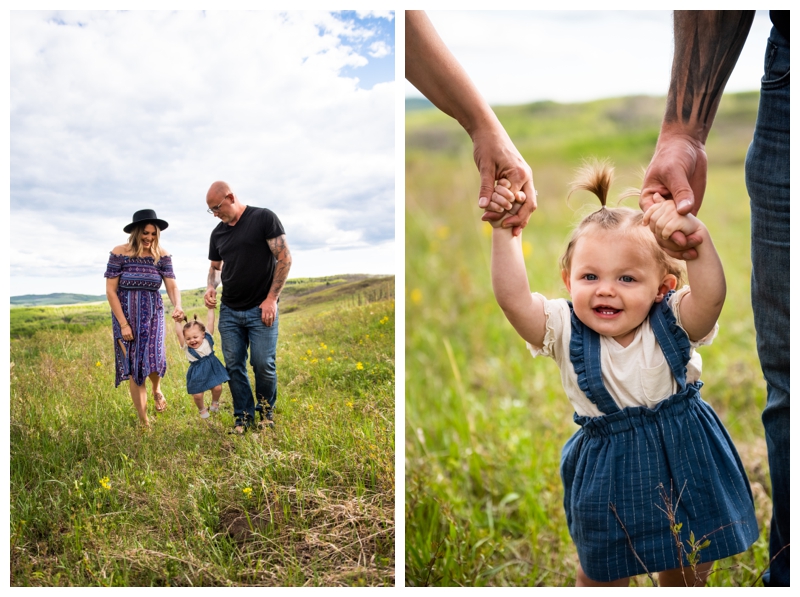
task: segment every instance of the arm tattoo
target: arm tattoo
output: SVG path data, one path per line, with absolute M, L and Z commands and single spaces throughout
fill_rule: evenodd
M 266 240 L 272 253 L 276 259 L 276 264 L 272 284 L 270 288 L 269 294 L 274 296 L 276 300 L 279 296 L 286 281 L 291 266 L 292 260 L 291 256 L 285 235 Z
M 726 83 L 739 57 L 754 18 L 754 11 L 674 11 L 675 47 L 671 79 L 664 122 L 668 124 L 677 124 L 698 134 L 704 143 L 714 118 Z
M 207 287 L 211 287 L 216 289 L 220 285 L 221 279 L 221 267 L 216 270 L 212 264 L 209 269 L 209 272 L 207 280 Z

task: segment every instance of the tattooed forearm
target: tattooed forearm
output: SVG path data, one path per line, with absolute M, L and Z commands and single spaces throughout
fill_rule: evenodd
M 212 262 L 209 271 L 207 279 L 207 288 L 211 288 L 216 289 L 220 285 L 221 279 L 221 272 L 222 262 Z M 215 267 L 215 263 L 219 263 L 219 267 Z
M 674 11 L 675 49 L 664 124 L 679 126 L 705 142 L 719 104 L 726 83 L 739 57 L 754 18 L 754 11 Z
M 270 288 L 269 294 L 277 300 L 286 281 L 293 260 L 284 234 L 281 236 L 268 240 L 268 245 L 272 253 L 276 259 L 276 264 L 271 287 Z

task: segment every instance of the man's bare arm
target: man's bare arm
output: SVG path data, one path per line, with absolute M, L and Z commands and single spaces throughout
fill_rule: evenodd
M 674 11 L 675 50 L 664 121 L 664 127 L 678 127 L 684 132 L 705 143 L 716 113 L 725 85 L 736 64 L 754 19 L 755 11 Z
M 276 265 L 274 274 L 268 297 L 277 301 L 284 286 L 293 260 L 284 234 L 267 241 L 269 247 L 276 260 Z
M 703 201 L 706 186 L 708 165 L 705 146 L 725 85 L 741 52 L 754 17 L 754 11 L 674 11 L 675 52 L 665 114 L 653 157 L 644 177 L 639 202 L 641 209 L 646 210 L 653 205 L 655 194 L 674 201 L 680 215 L 697 214 Z M 698 235 L 686 237 L 680 232 L 675 232 L 669 240 L 659 240 L 659 244 L 672 256 L 681 259 L 693 259 L 697 257 L 696 246 L 703 241 Z
M 216 290 L 219 286 L 221 281 L 221 270 L 223 265 L 223 261 L 211 261 L 207 281 L 207 289 L 204 295 L 204 302 L 206 307 L 210 309 L 215 309 L 217 301 L 216 296 Z

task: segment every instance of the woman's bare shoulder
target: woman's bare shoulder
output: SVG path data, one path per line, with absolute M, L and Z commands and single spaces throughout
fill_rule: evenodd
M 122 244 L 124 245 L 119 245 L 113 248 L 111 251 L 112 254 L 118 255 L 131 256 L 131 247 L 127 244 Z

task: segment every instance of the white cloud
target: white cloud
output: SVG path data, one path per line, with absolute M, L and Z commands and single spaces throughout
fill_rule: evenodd
M 358 17 L 362 19 L 367 18 L 382 18 L 391 21 L 394 19 L 394 11 L 386 11 L 373 10 L 369 11 L 356 11 Z
M 566 102 L 588 101 L 599 98 L 638 94 L 665 95 L 668 88 L 673 48 L 672 16 L 670 11 L 549 11 L 427 11 L 431 21 L 444 41 L 465 69 L 484 97 L 492 104 L 517 104 L 543 100 Z M 758 11 L 743 51 L 726 87 L 728 91 L 755 90 L 759 88 L 766 42 L 771 26 L 767 11 Z M 405 82 L 405 95 L 420 98 L 420 92 Z
M 369 53 L 371 57 L 378 58 L 382 58 L 391 54 L 392 53 L 392 49 L 389 45 L 382 41 L 378 41 L 371 44 L 369 48 Z
M 303 252 L 321 247 L 386 245 L 394 236 L 394 83 L 378 84 L 370 90 L 359 89 L 355 79 L 339 75 L 344 68 L 363 65 L 366 60 L 348 41 L 369 38 L 369 24 L 319 12 L 133 12 L 11 12 L 11 260 L 12 294 L 26 293 L 22 280 L 38 275 L 51 277 L 55 292 L 73 276 L 100 267 L 100 278 L 110 248 L 127 240 L 121 229 L 137 209 L 152 208 L 171 223 L 163 243 L 184 261 L 186 271 L 207 271 L 207 238 L 216 221 L 205 212 L 205 194 L 211 181 L 227 180 L 245 203 L 273 209 L 283 221 L 296 263 Z M 336 273 L 348 273 L 351 264 L 342 261 Z M 385 272 L 394 272 L 394 259 L 387 260 Z

